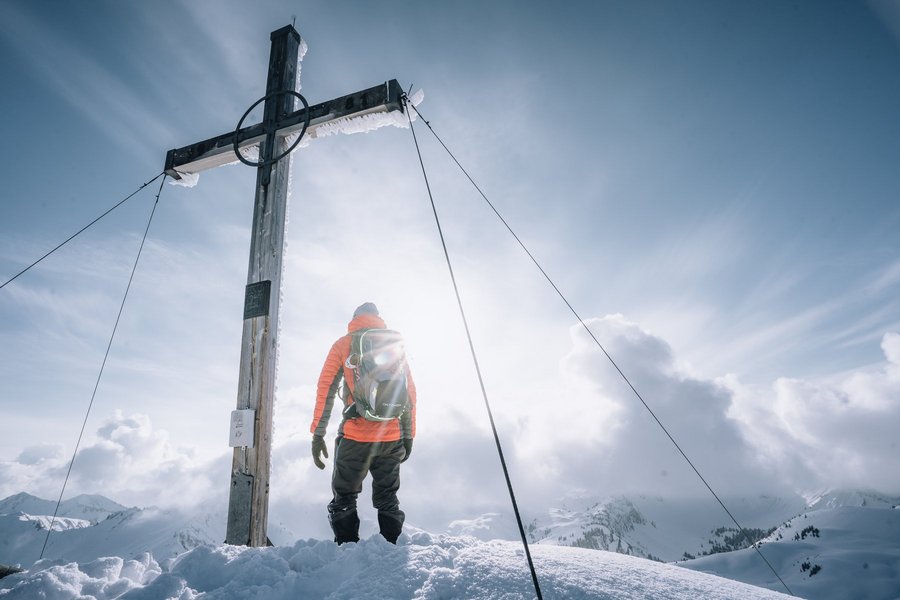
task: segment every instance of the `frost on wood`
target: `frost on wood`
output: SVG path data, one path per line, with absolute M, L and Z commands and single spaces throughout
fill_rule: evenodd
M 239 152 L 244 159 L 250 162 L 259 162 L 259 145 L 254 145 L 241 148 L 239 148 Z M 237 161 L 237 160 L 227 164 L 236 164 L 241 161 Z
M 300 92 L 301 88 L 301 73 L 302 61 L 308 50 L 308 45 L 301 37 L 298 49 L 298 58 L 295 85 L 295 91 Z M 300 101 L 295 98 L 295 103 Z
M 311 140 L 337 134 L 365 133 L 386 126 L 391 126 L 407 128 L 411 120 L 415 120 L 418 115 L 414 109 L 424 98 L 424 92 L 420 89 L 407 100 L 411 111 L 407 114 L 401 110 L 387 110 L 383 104 L 381 108 L 368 108 L 371 112 L 340 118 L 327 119 L 335 116 L 335 112 L 325 115 L 320 115 L 303 133 L 303 137 L 297 141 L 302 132 L 296 131 L 287 135 L 275 134 L 281 138 L 276 153 L 281 154 L 289 148 L 300 148 L 308 146 Z M 233 154 L 231 149 L 225 147 L 234 139 L 229 136 L 221 136 L 215 140 L 215 147 L 206 151 L 201 157 L 195 157 L 191 164 L 199 171 L 224 164 L 234 164 L 241 161 L 226 162 Z M 256 136 L 254 144 L 239 148 L 240 158 L 249 163 L 258 163 L 260 159 L 260 151 L 259 140 L 261 136 Z M 199 179 L 199 173 L 184 171 L 177 171 L 180 178 L 170 183 L 187 187 L 195 187 Z M 300 90 L 300 78 L 302 61 L 308 49 L 306 42 L 301 39 L 299 43 L 295 89 Z M 296 111 L 299 99 L 295 98 L 293 105 Z M 339 115 L 350 111 L 338 110 Z M 295 123 L 289 129 L 294 129 L 298 127 Z M 396 99 L 390 103 L 396 107 Z
M 343 118 L 321 124 L 310 128 L 311 129 L 300 142 L 298 148 L 307 147 L 312 140 L 333 135 L 343 134 L 348 135 L 358 133 L 367 133 L 386 126 L 392 126 L 404 128 L 409 128 L 409 120 L 404 112 L 397 111 L 371 113 L 359 116 Z M 409 103 L 414 107 L 421 103 L 424 98 L 424 92 L 420 90 L 410 97 Z M 285 143 L 288 147 L 295 142 L 298 134 L 296 133 L 285 137 Z M 411 110 L 410 115 L 413 122 L 417 117 L 416 110 Z
M 199 181 L 200 173 L 196 173 L 177 171 L 181 179 L 170 179 L 169 184 L 190 188 L 195 187 Z M 259 162 L 259 144 L 238 149 L 242 157 L 251 162 Z M 239 164 L 240 160 L 235 160 L 222 166 Z
M 199 180 L 199 173 L 191 173 L 178 171 L 179 179 L 171 178 L 168 184 L 190 188 L 195 187 Z

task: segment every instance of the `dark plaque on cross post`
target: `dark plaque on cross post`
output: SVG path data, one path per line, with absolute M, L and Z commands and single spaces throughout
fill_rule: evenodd
M 301 37 L 292 25 L 271 33 L 271 48 L 266 94 L 246 111 L 235 131 L 167 152 L 165 172 L 176 179 L 237 160 L 258 168 L 245 302 L 237 405 L 242 417 L 231 422 L 243 424 L 245 415 L 253 421 L 253 435 L 232 435 L 232 439 L 253 439 L 249 447 L 235 441 L 231 475 L 226 544 L 261 546 L 268 544 L 267 527 L 272 420 L 277 354 L 277 339 L 286 207 L 290 175 L 290 160 L 283 160 L 297 145 L 303 136 L 316 137 L 316 130 L 324 124 L 379 113 L 404 110 L 405 97 L 399 83 L 395 80 L 312 106 L 296 91 L 297 68 Z M 241 127 L 251 109 L 260 104 L 264 105 L 262 122 L 253 126 Z M 259 146 L 259 160 L 251 161 L 241 155 L 241 149 Z M 286 137 L 299 134 L 291 145 L 286 145 Z M 297 99 L 304 105 L 302 109 L 294 110 Z

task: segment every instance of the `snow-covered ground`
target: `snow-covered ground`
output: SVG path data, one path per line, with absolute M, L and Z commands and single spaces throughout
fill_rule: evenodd
M 41 598 L 72 599 L 90 596 L 99 600 L 227 599 L 292 600 L 299 598 L 372 600 L 409 599 L 470 599 L 517 600 L 535 597 L 521 544 L 505 541 L 482 542 L 473 538 L 434 536 L 421 532 L 403 536 L 396 547 L 377 535 L 357 543 L 339 547 L 331 541 L 299 541 L 288 547 L 257 548 L 200 546 L 178 557 L 165 572 L 147 553 L 134 560 L 107 557 L 84 564 L 43 561 L 27 572 L 0 579 L 0 599 L 9 600 Z M 674 600 L 775 599 L 789 596 L 703 573 L 620 554 L 566 547 L 542 546 L 532 549 L 544 598 L 627 600 L 663 599 Z
M 189 512 L 154 508 L 126 508 L 101 496 L 81 496 L 62 503 L 43 561 L 37 562 L 55 503 L 21 493 L 0 501 L 0 564 L 21 565 L 27 572 L 0 579 L 0 598 L 126 598 L 133 599 L 254 598 L 531 598 L 533 593 L 524 554 L 519 541 L 491 539 L 504 529 L 505 516 L 488 514 L 450 524 L 446 534 L 434 535 L 410 525 L 396 548 L 373 534 L 359 544 L 338 547 L 330 541 L 302 540 L 275 523 L 269 525 L 274 548 L 252 549 L 223 546 L 225 515 L 222 508 L 203 506 Z M 785 589 L 752 549 L 721 553 L 673 565 L 607 551 L 598 543 L 589 548 L 571 546 L 577 541 L 602 542 L 626 552 L 675 553 L 712 535 L 710 528 L 725 521 L 703 502 L 636 496 L 578 503 L 571 500 L 532 523 L 532 537 L 548 534 L 532 547 L 545 598 L 776 598 Z M 899 498 L 849 489 L 810 496 L 792 519 L 780 516 L 798 509 L 794 498 L 760 497 L 731 502 L 745 525 L 776 530 L 763 541 L 762 551 L 797 596 L 819 600 L 843 599 L 892 600 L 900 599 L 900 521 Z
M 796 595 L 819 600 L 895 600 L 900 598 L 900 509 L 874 508 L 868 504 L 864 507 L 847 506 L 810 511 L 785 523 L 763 543 L 760 549 Z M 678 564 L 683 566 L 774 589 L 780 585 L 753 549 L 749 549 L 707 556 Z

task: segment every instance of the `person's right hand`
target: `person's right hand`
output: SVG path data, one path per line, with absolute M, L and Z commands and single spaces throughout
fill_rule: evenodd
M 400 461 L 401 463 L 406 461 L 409 457 L 411 453 L 413 444 L 413 438 L 403 438 L 402 442 L 404 446 L 406 453 L 405 457 Z

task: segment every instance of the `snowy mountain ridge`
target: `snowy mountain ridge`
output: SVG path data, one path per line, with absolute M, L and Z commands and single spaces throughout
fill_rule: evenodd
M 46 531 L 52 527 L 52 530 L 56 532 L 72 529 L 79 529 L 92 526 L 92 522 L 84 519 L 78 519 L 67 517 L 61 517 L 57 516 L 55 519 L 51 516 L 43 515 L 30 515 L 26 513 L 20 513 L 18 518 L 21 521 L 32 523 L 38 529 Z
M 172 509 L 125 507 L 100 495 L 79 495 L 61 503 L 58 515 L 53 521 L 53 530 L 44 552 L 44 558 L 88 562 L 104 556 L 119 556 L 130 558 L 149 552 L 164 565 L 187 550 L 203 545 L 215 545 L 224 541 L 226 517 L 221 506 L 202 505 L 190 511 Z M 0 564 L 29 566 L 39 559 L 56 503 L 23 492 L 0 501 Z M 269 536 L 276 543 L 287 543 L 296 539 L 293 534 L 276 524 L 270 524 Z
M 566 499 L 562 508 L 550 509 L 546 517 L 533 520 L 528 528 L 531 541 L 541 545 L 563 545 L 610 551 L 664 561 L 783 592 L 785 588 L 752 547 L 754 543 L 796 594 L 820 600 L 862 599 L 875 600 L 900 600 L 900 498 L 871 490 L 833 489 L 805 497 L 761 495 L 754 498 L 726 498 L 726 504 L 745 529 L 741 532 L 718 505 L 704 499 L 666 499 L 647 495 L 619 496 L 600 500 L 583 497 Z
M 868 501 L 865 505 L 812 509 L 785 522 L 758 544 L 759 551 L 773 564 L 795 594 L 818 600 L 895 600 L 900 597 L 900 510 L 889 507 L 872 507 Z M 777 590 L 780 584 L 752 547 L 732 552 L 717 554 L 678 563 L 682 566 Z
M 87 562 L 109 554 L 131 558 L 148 551 L 163 561 L 200 545 L 217 543 L 221 539 L 213 534 L 218 525 L 209 521 L 209 516 L 187 515 L 175 510 L 128 508 L 107 515 L 103 520 L 95 522 L 67 517 L 57 517 L 53 522 L 53 530 L 44 553 L 45 558 Z M 51 518 L 49 515 L 36 515 L 21 512 L 0 515 L 0 564 L 28 566 L 39 559 Z M 77 507 L 71 505 L 70 510 L 81 512 Z
M 532 543 L 572 546 L 611 551 L 662 561 L 673 561 L 746 547 L 769 534 L 780 524 L 807 509 L 807 502 L 800 496 L 787 497 L 762 495 L 752 498 L 726 498 L 726 504 L 745 529 L 742 533 L 713 499 L 669 498 L 646 495 L 629 496 L 617 496 L 601 499 L 586 497 L 570 498 L 563 502 L 562 508 L 549 509 L 547 516 L 532 520 L 528 529 Z
M 852 507 L 893 508 L 900 506 L 900 497 L 883 494 L 874 490 L 863 490 L 843 488 L 825 490 L 819 493 L 806 496 L 807 506 L 810 510 L 815 510 L 829 508 Z
M 114 513 L 126 510 L 126 507 L 100 495 L 81 494 L 61 502 L 56 517 L 68 517 L 81 519 L 96 523 Z M 56 507 L 56 502 L 49 500 L 45 500 L 24 492 L 19 492 L 0 501 L 0 515 L 22 513 L 33 515 L 52 516 Z

